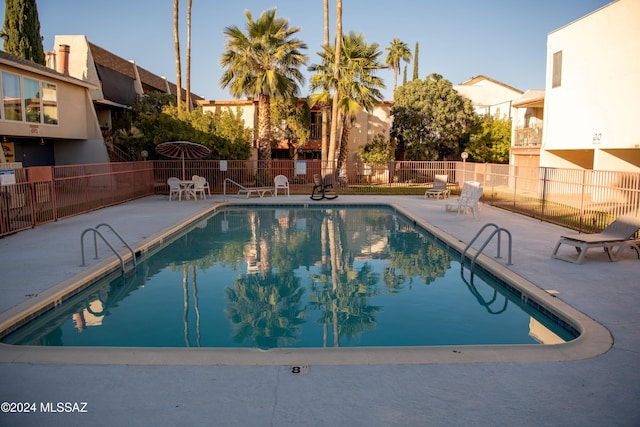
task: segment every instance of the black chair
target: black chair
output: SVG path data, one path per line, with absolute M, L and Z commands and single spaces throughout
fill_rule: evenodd
M 310 197 L 312 200 L 333 199 L 337 198 L 338 196 L 333 189 L 333 184 L 330 179 L 330 177 L 327 177 L 323 180 L 319 174 L 314 174 L 313 178 L 314 180 L 314 186 Z

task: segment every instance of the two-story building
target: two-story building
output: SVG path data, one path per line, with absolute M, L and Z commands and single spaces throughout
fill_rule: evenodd
M 546 89 L 544 99 L 544 119 L 542 143 L 540 155 L 540 165 L 546 167 L 570 168 L 635 172 L 640 172 L 640 134 L 635 124 L 640 116 L 640 32 L 640 2 L 636 0 L 617 0 L 549 34 L 547 45 Z
M 65 60 L 60 62 L 60 72 L 36 63 L 0 51 L 0 97 L 2 104 L 0 111 L 0 134 L 5 162 L 20 164 L 25 167 L 105 162 L 109 160 L 90 93 L 96 86 L 89 82 L 70 76 L 64 67 Z
M 377 104 L 372 111 L 361 110 L 357 113 L 355 121 L 349 135 L 349 147 L 348 162 L 354 162 L 358 160 L 357 153 L 359 147 L 364 145 L 378 134 L 382 134 L 388 140 L 392 121 L 391 114 L 392 101 L 384 101 Z M 217 100 L 199 101 L 198 103 L 204 112 L 212 112 L 228 110 L 234 111 L 240 111 L 246 127 L 255 131 L 258 121 L 258 99 L 246 99 L 244 100 Z M 311 109 L 310 140 L 302 146 L 297 147 L 298 159 L 321 159 L 321 112 L 319 106 Z M 279 141 L 272 149 L 273 158 L 289 158 L 289 148 L 286 141 Z M 253 150 L 253 158 L 257 158 L 257 151 Z
M 514 100 L 522 96 L 523 92 L 506 84 L 483 75 L 479 75 L 453 87 L 460 95 L 470 100 L 476 113 L 480 115 L 488 115 L 499 118 L 511 120 L 512 116 L 512 104 Z

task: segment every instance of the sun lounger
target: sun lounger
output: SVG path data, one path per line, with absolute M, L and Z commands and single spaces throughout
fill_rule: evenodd
M 261 187 L 245 187 L 238 184 L 239 189 L 238 191 L 238 195 L 242 195 L 246 194 L 247 199 L 253 194 L 257 194 L 261 199 L 268 192 L 272 197 L 274 194 L 274 187 L 267 187 L 269 186 Z
M 600 233 L 584 234 L 574 234 L 562 236 L 557 243 L 551 256 L 554 258 L 578 264 L 583 262 L 587 251 L 592 248 L 602 247 L 607 254 L 610 261 L 618 261 L 623 251 L 627 249 L 634 249 L 640 259 L 640 240 L 637 235 L 640 228 L 640 218 L 628 216 L 620 216 Z M 578 253 L 577 257 L 558 254 L 559 249 L 562 244 L 575 247 Z
M 448 198 L 451 190 L 447 189 L 447 185 L 448 175 L 435 175 L 434 177 L 433 188 L 425 190 L 424 198 L 429 198 L 434 197 L 437 199 L 439 199 L 441 195 L 443 199 Z

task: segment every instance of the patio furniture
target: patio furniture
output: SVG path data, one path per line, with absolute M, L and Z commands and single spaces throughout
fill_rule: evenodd
M 592 248 L 602 247 L 607 254 L 610 261 L 618 261 L 623 251 L 627 249 L 634 249 L 640 260 L 640 240 L 637 233 L 640 229 L 640 218 L 629 216 L 620 216 L 610 224 L 600 233 L 580 234 L 580 233 L 562 236 L 557 243 L 551 256 L 553 258 L 577 264 L 581 264 L 584 260 L 587 251 Z M 578 254 L 577 257 L 572 257 L 558 254 L 559 249 L 562 244 L 570 246 L 574 246 Z
M 172 200 L 173 196 L 177 194 L 178 195 L 178 199 L 181 200 L 182 195 L 184 191 L 184 189 L 181 184 L 181 180 L 175 177 L 171 177 L 167 180 L 167 184 L 169 185 L 169 200 Z
M 436 197 L 434 198 L 439 199 L 441 195 L 443 199 L 450 197 L 450 190 L 447 189 L 447 185 L 448 175 L 435 175 L 434 178 L 433 187 L 425 191 L 424 197 L 427 198 Z
M 289 182 L 286 176 L 282 175 L 277 175 L 274 179 L 274 184 L 275 196 L 277 197 L 278 193 L 278 189 L 281 189 L 286 190 L 287 197 L 288 196 L 290 195 L 289 188 Z
M 272 197 L 274 194 L 274 187 L 245 187 L 241 185 L 236 184 L 239 188 L 237 195 L 241 195 L 246 194 L 247 199 L 253 194 L 257 194 L 262 199 L 266 193 L 270 193 Z
M 193 186 L 191 190 L 193 194 L 195 199 L 197 200 L 198 193 L 199 194 L 201 194 L 203 200 L 206 199 L 206 188 L 205 190 L 206 179 L 203 177 L 198 176 L 194 176 L 192 180 L 193 184 Z
M 194 179 L 195 181 L 196 177 L 202 178 L 203 185 L 207 195 L 211 196 L 209 183 L 208 182 L 206 179 L 206 178 L 198 176 L 199 175 L 193 175 L 192 178 L 193 181 Z
M 455 202 L 446 204 L 445 209 L 449 212 L 455 211 L 459 214 L 462 213 L 466 214 L 470 211 L 475 219 L 478 213 L 479 207 L 479 201 L 483 193 L 483 188 L 466 183 L 465 182 L 461 194 Z
M 328 176 L 325 180 L 318 174 L 314 174 L 314 186 L 310 198 L 313 200 L 319 200 L 326 199 L 331 200 L 337 198 L 338 196 L 333 189 L 333 185 Z M 316 191 L 318 192 L 316 196 Z

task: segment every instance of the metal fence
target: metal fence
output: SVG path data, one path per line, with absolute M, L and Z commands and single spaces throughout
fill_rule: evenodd
M 530 168 L 505 165 L 442 161 L 430 162 L 395 161 L 383 166 L 373 167 L 357 162 L 348 164 L 335 176 L 335 189 L 338 194 L 424 194 L 425 190 L 432 187 L 434 175 L 448 174 L 448 184 L 454 195 L 465 181 L 477 181 L 484 189 L 483 202 L 492 205 L 585 232 L 599 231 L 620 215 L 640 216 L 640 173 L 548 168 Z M 207 178 L 212 193 L 222 194 L 226 177 L 245 187 L 273 185 L 273 176 L 284 175 L 289 179 L 291 194 L 310 194 L 313 186 L 313 175 L 323 173 L 320 160 L 274 160 L 267 162 L 232 160 L 186 160 L 184 164 L 178 160 L 167 160 L 47 167 L 15 168 L 16 184 L 1 186 L 0 236 L 12 233 L 44 223 L 152 194 L 168 194 L 167 178 L 172 177 L 187 178 L 197 175 Z M 226 191 L 235 193 L 238 189 L 229 184 Z
M 137 198 L 153 194 L 153 162 L 128 162 L 126 163 L 114 163 L 45 167 L 18 168 L 14 170 L 16 184 L 0 186 L 1 196 L 0 219 L 0 236 L 9 234 L 66 217 L 98 209 Z

